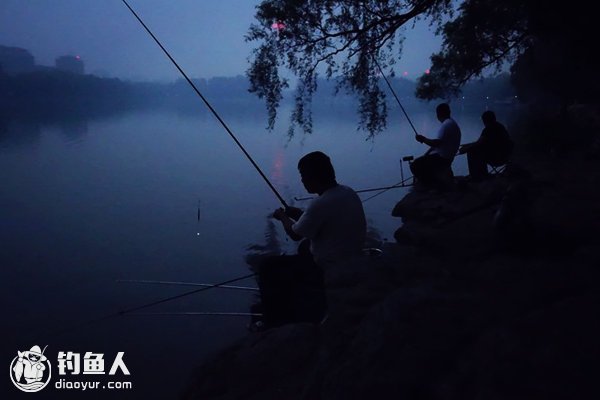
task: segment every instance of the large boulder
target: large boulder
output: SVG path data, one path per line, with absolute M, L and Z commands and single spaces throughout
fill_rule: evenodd
M 508 184 L 506 179 L 498 177 L 475 184 L 468 183 L 464 180 L 458 183 L 459 190 L 451 191 L 440 191 L 432 190 L 428 191 L 414 190 L 409 193 L 399 202 L 395 206 L 392 211 L 392 216 L 402 218 L 404 222 L 411 221 L 425 222 L 431 224 L 439 224 L 466 215 L 479 209 L 500 202 Z

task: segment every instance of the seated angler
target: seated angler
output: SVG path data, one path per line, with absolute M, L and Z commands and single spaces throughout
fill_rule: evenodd
M 459 126 L 451 117 L 450 106 L 446 103 L 442 103 L 437 106 L 436 111 L 437 118 L 442 124 L 437 133 L 437 138 L 431 139 L 419 134 L 415 137 L 418 142 L 428 145 L 430 148 L 424 155 L 414 160 L 411 164 L 411 170 L 417 182 L 427 185 L 443 184 L 443 177 L 446 172 L 451 173 L 451 165 L 459 147 L 461 138 L 461 132 Z
M 337 183 L 334 169 L 328 156 L 321 152 L 311 152 L 299 160 L 298 167 L 302 181 L 307 191 L 319 196 L 313 200 L 305 211 L 292 207 L 286 209 L 280 208 L 274 212 L 274 217 L 281 222 L 288 236 L 297 241 L 303 240 L 296 255 L 284 255 L 267 258 L 258 268 L 258 277 L 263 313 L 263 322 L 266 327 L 302 321 L 319 323 L 326 314 L 326 300 L 324 286 L 324 269 L 350 258 L 361 254 L 366 236 L 366 221 L 360 197 L 350 188 Z
M 505 127 L 497 121 L 494 112 L 490 111 L 485 111 L 481 117 L 484 128 L 478 140 L 472 143 L 462 145 L 459 150 L 459 154 L 467 154 L 469 174 L 474 181 L 482 180 L 489 176 L 487 166 L 488 164 L 495 167 L 503 165 L 507 162 L 513 148 L 513 143 L 509 136 Z

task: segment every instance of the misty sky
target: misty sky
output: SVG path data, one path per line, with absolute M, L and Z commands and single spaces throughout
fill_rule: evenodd
M 69 54 L 82 56 L 87 72 L 135 80 L 172 81 L 179 78 L 178 73 L 120 0 L 0 0 L 0 45 L 21 47 L 29 50 L 39 65 L 53 65 L 57 56 Z M 232 76 L 244 73 L 253 44 L 244 42 L 244 36 L 254 17 L 254 9 L 260 0 L 128 0 L 132 6 L 187 73 L 192 77 Z M 429 67 L 429 55 L 438 49 L 440 40 L 433 35 L 425 23 L 407 31 L 402 60 L 397 64 L 395 71 L 400 76 L 405 70 L 409 73 L 407 77 L 414 79 Z

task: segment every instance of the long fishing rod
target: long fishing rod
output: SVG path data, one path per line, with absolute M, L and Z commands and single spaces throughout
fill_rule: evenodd
M 179 65 L 157 38 L 143 21 L 128 3 L 126 0 L 121 0 L 165 54 L 178 70 L 211 112 L 224 128 L 237 145 L 254 167 L 285 208 L 289 208 L 289 207 L 283 198 L 269 180 L 257 164 L 236 137 L 224 121 L 203 95 L 196 86 Z
M 118 313 L 118 315 L 122 315 L 130 313 L 137 311 L 170 301 L 184 297 L 203 291 L 213 288 L 221 287 L 230 283 L 249 278 L 255 276 L 255 272 L 238 278 L 233 279 L 220 283 L 201 287 L 201 288 L 159 300 L 142 305 L 123 310 Z
M 73 330 L 79 329 L 88 326 L 114 318 L 135 312 L 150 307 L 194 294 L 214 288 L 221 287 L 228 284 L 250 278 L 256 275 L 255 273 L 246 275 L 219 283 L 211 285 L 173 296 L 158 300 L 138 306 L 126 309 L 97 318 L 82 322 L 66 328 L 52 332 L 44 336 L 46 338 L 50 336 L 57 336 Z
M 386 191 L 392 189 L 401 188 L 409 186 L 413 186 L 411 185 L 404 185 L 405 182 L 412 178 L 412 176 L 411 176 L 393 185 L 381 187 L 365 189 L 360 190 L 356 190 L 355 193 L 359 194 L 360 193 L 366 193 L 376 191 Z M 306 197 L 294 197 L 295 202 L 296 201 L 303 201 L 310 200 L 316 198 L 313 196 L 308 196 Z
M 190 282 L 172 281 L 148 280 L 135 280 L 131 279 L 127 280 L 120 279 L 115 281 L 118 282 L 128 283 L 149 284 L 159 285 L 182 286 L 192 286 L 209 287 L 213 287 L 213 284 L 201 283 Z M 250 291 L 258 291 L 259 289 L 255 287 L 244 286 L 224 285 L 219 285 L 218 288 L 223 289 L 239 290 Z
M 408 177 L 396 185 L 391 187 L 385 188 L 381 188 L 383 189 L 379 192 L 361 201 L 364 203 L 386 192 L 391 189 L 411 186 L 413 185 L 404 185 L 404 181 L 405 182 L 412 178 L 413 177 Z
M 359 194 L 360 193 L 364 193 L 381 190 L 385 190 L 390 189 L 404 187 L 402 186 L 398 186 L 402 183 L 400 182 L 391 186 L 387 186 L 374 188 L 360 190 L 356 190 L 355 193 Z M 295 202 L 296 201 L 304 201 L 311 200 L 317 198 L 314 196 L 307 196 L 305 197 L 294 197 Z
M 161 312 L 157 312 L 155 313 L 133 313 L 128 315 L 133 316 L 217 316 L 234 317 L 238 316 L 247 317 L 259 317 L 264 315 L 260 313 L 229 312 Z
M 418 135 L 418 133 L 406 111 L 402 105 L 398 97 L 387 78 L 381 67 L 377 61 L 375 57 L 373 57 L 373 60 L 375 64 L 379 70 L 387 85 L 396 100 L 407 119 L 409 123 L 416 135 Z

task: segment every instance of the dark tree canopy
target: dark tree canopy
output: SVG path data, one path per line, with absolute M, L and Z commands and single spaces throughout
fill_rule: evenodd
M 457 94 L 466 82 L 483 74 L 497 72 L 512 63 L 513 81 L 523 88 L 528 87 L 538 93 L 542 87 L 562 99 L 582 98 L 580 91 L 591 86 L 581 84 L 581 75 L 556 82 L 561 73 L 566 77 L 574 65 L 579 73 L 597 70 L 597 61 L 592 62 L 589 53 L 595 47 L 592 16 L 587 1 L 575 0 L 560 9 L 532 0 L 467 0 L 456 2 L 449 0 L 264 0 L 257 8 L 256 23 L 251 26 L 247 36 L 247 41 L 258 41 L 247 73 L 251 83 L 250 91 L 265 99 L 269 113 L 269 127 L 273 126 L 283 90 L 289 86 L 282 69 L 290 71 L 297 79 L 291 133 L 296 125 L 309 133 L 312 128 L 310 108 L 319 73 L 336 80 L 338 88 L 356 93 L 359 100 L 360 127 L 373 135 L 385 128 L 387 115 L 385 87 L 380 84 L 380 67 L 392 77 L 394 62 L 400 58 L 402 37 L 398 29 L 420 19 L 427 19 L 436 27 L 443 40 L 441 52 L 432 55 L 430 73 L 419 78 L 416 93 L 422 99 L 448 98 Z M 540 73 L 538 80 L 531 77 L 536 73 Z M 546 72 L 552 72 L 553 81 Z
M 431 56 L 431 74 L 419 77 L 416 96 L 425 99 L 441 98 L 458 94 L 462 86 L 472 78 L 480 76 L 486 70 L 500 71 L 505 61 L 513 61 L 528 44 L 528 32 L 526 20 L 528 3 L 522 0 L 470 0 L 462 3 L 458 8 L 457 17 L 441 26 L 438 32 L 443 36 L 442 51 Z
M 560 7 L 531 0 L 465 0 L 459 7 L 456 18 L 442 25 L 440 29 L 443 39 L 443 46 L 440 53 L 432 55 L 431 74 L 419 78 L 416 96 L 426 99 L 432 99 L 457 94 L 465 83 L 491 69 L 499 71 L 501 67 L 511 64 L 512 80 L 522 98 L 532 101 L 551 100 L 565 105 L 575 101 L 597 101 L 594 96 L 598 91 L 600 82 L 595 76 L 600 66 L 597 57 L 593 57 L 593 52 L 598 46 L 594 27 L 596 16 L 589 9 L 589 3 L 582 0 L 574 0 Z

